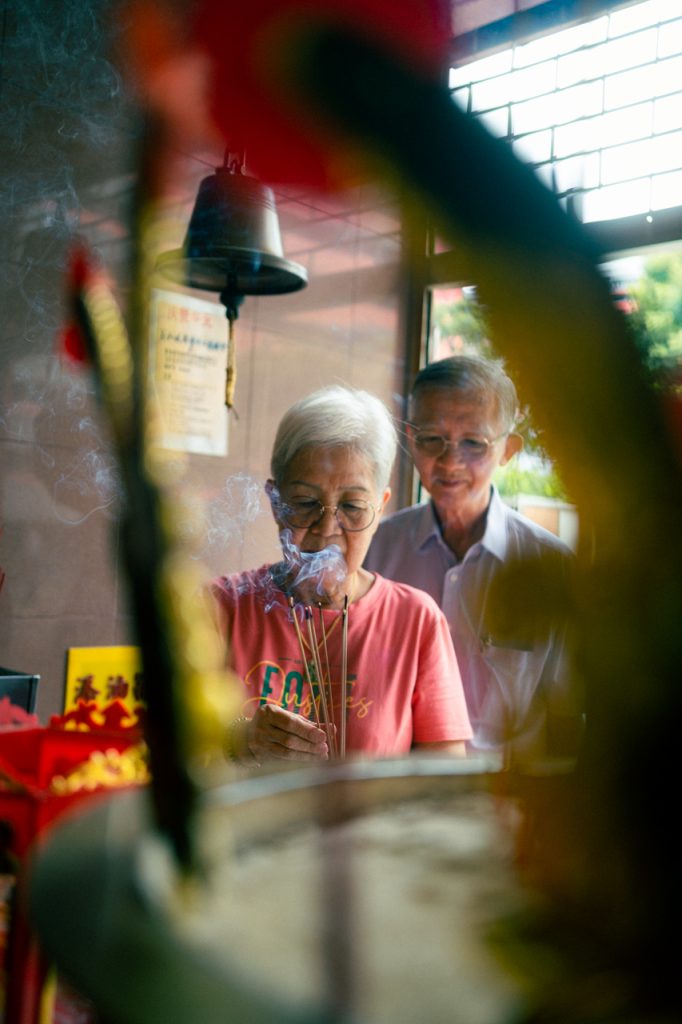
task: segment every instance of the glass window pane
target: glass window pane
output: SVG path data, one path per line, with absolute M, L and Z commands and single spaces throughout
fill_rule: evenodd
M 469 63 L 458 68 L 451 68 L 449 75 L 451 88 L 503 74 L 509 72 L 512 67 L 512 48 L 488 57 Z
M 652 64 L 616 75 L 605 82 L 604 105 L 606 110 L 633 104 L 639 100 L 654 96 L 656 92 L 656 66 Z
M 513 101 L 521 101 L 550 91 L 556 88 L 556 61 L 548 61 L 520 71 L 513 72 L 511 76 L 511 94 L 509 98 Z
M 561 57 L 558 62 L 557 81 L 559 87 L 565 87 L 579 82 L 651 62 L 656 58 L 658 34 L 657 28 L 652 28 L 645 31 L 598 46 Z
M 642 212 L 648 199 L 652 175 L 655 179 L 655 201 L 668 206 L 677 183 L 676 171 L 682 171 L 682 0 L 632 0 L 622 9 L 514 47 L 452 71 L 451 83 L 458 83 L 457 103 L 465 106 L 467 82 L 471 81 L 469 100 L 472 109 L 492 135 L 511 139 L 515 153 L 564 198 L 572 195 L 577 211 L 584 191 L 586 217 L 591 220 Z M 634 205 L 630 212 L 626 208 L 629 196 Z
M 609 21 L 609 36 L 613 37 L 630 32 L 675 16 L 674 5 L 670 0 L 648 0 L 648 2 L 634 5 L 617 12 L 611 13 Z
M 557 86 L 563 88 L 597 77 L 598 73 L 595 57 L 602 48 L 597 48 L 577 51 L 559 59 L 557 69 Z
M 514 52 L 514 67 L 518 68 L 527 66 L 560 54 L 568 53 L 581 47 L 593 45 L 606 39 L 608 23 L 608 17 L 603 17 L 571 28 L 557 32 L 523 45 L 517 46 Z
M 682 132 L 676 132 L 605 150 L 602 155 L 602 183 L 606 184 L 642 176 L 646 174 L 670 170 L 679 166 L 682 153 Z
M 573 191 L 597 187 L 600 183 L 599 175 L 600 159 L 599 153 L 594 153 L 587 156 L 574 157 L 555 163 L 555 177 L 557 191 L 562 192 Z
M 502 75 L 484 82 L 472 84 L 472 111 L 476 112 L 500 106 L 510 100 L 510 93 L 511 75 Z
M 551 190 L 554 190 L 554 165 L 550 163 L 547 163 L 534 168 L 536 174 L 545 186 Z
M 680 83 L 682 80 L 682 56 L 677 56 L 660 61 L 656 65 L 656 95 L 661 96 L 675 92 L 679 89 Z
M 682 205 L 682 170 L 677 170 L 671 173 L 653 176 L 651 186 L 651 209 L 656 210 L 676 207 Z
M 682 19 L 673 22 L 661 25 L 659 29 L 659 35 L 658 54 L 659 58 L 665 57 L 682 52 Z
M 578 121 L 556 128 L 554 134 L 554 153 L 557 158 L 568 156 L 576 153 L 598 149 L 600 144 L 600 134 L 601 116 Z
M 582 117 L 600 113 L 602 109 L 603 95 L 603 88 L 601 80 L 596 82 L 579 85 L 569 89 L 558 92 L 553 97 L 556 110 L 554 124 L 560 124 Z
M 656 100 L 654 104 L 653 127 L 654 134 L 673 130 L 682 126 L 682 92 L 669 97 Z
M 613 219 L 649 211 L 650 187 L 650 178 L 634 181 L 611 185 L 585 193 L 583 200 L 583 211 L 582 218 L 585 223 L 589 222 Z
M 542 64 L 480 83 L 473 85 L 473 109 L 477 111 L 484 110 L 511 101 L 522 101 L 529 98 L 551 92 L 556 87 L 556 68 L 554 60 Z
M 610 109 L 635 103 L 644 99 L 667 94 L 675 90 L 682 79 L 682 57 L 674 57 L 663 61 L 617 74 L 605 80 L 604 109 Z
M 652 131 L 652 118 L 653 106 L 651 102 L 618 110 L 593 118 L 555 128 L 555 157 L 561 157 L 631 141 L 649 136 Z
M 601 137 L 601 146 L 605 147 L 645 137 L 651 134 L 652 124 L 653 105 L 650 101 L 631 107 L 621 109 L 603 115 L 600 119 L 599 129 Z
M 512 123 L 514 134 L 518 135 L 558 124 L 566 123 L 584 116 L 600 113 L 602 108 L 602 81 L 584 84 L 543 97 L 515 105 L 512 109 Z
M 491 134 L 497 137 L 507 137 L 509 130 L 509 112 L 507 106 L 496 110 L 489 111 L 483 114 L 479 118 Z
M 542 163 L 547 161 L 551 158 L 552 148 L 552 130 L 546 130 L 544 131 L 530 134 L 514 140 L 513 145 L 514 150 L 520 158 L 530 163 Z
M 512 130 L 514 135 L 520 135 L 547 128 L 555 123 L 555 112 L 554 95 L 529 100 L 522 104 L 513 105 L 512 110 Z
M 455 90 L 452 95 L 453 99 L 464 112 L 468 112 L 469 97 L 470 91 L 468 87 Z

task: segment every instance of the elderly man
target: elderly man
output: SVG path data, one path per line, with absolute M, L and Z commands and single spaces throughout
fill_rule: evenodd
M 514 429 L 519 412 L 515 386 L 497 361 L 457 355 L 428 365 L 417 375 L 410 399 L 407 437 L 411 453 L 430 502 L 401 510 L 379 524 L 364 566 L 389 578 L 418 587 L 431 595 L 443 609 L 450 627 L 474 732 L 473 747 L 479 750 L 501 750 L 517 762 L 567 752 L 567 737 L 574 738 L 579 719 L 568 674 L 565 630 L 553 598 L 563 593 L 572 553 L 557 537 L 503 503 L 492 481 L 493 473 L 523 447 Z M 510 584 L 509 569 L 523 566 Z M 535 584 L 528 583 L 529 567 Z

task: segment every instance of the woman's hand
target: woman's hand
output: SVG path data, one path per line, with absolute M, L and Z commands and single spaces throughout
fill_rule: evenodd
M 271 704 L 265 704 L 257 709 L 252 719 L 244 723 L 243 745 L 257 762 L 271 758 L 289 760 L 312 761 L 329 758 L 329 753 L 326 732 L 314 723 L 300 716 Z

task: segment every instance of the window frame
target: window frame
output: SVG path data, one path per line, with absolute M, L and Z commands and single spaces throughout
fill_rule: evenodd
M 405 331 L 405 384 L 403 400 L 405 410 L 412 379 L 421 367 L 429 330 L 430 293 L 432 288 L 447 285 L 477 285 L 465 248 L 452 244 L 446 251 L 436 252 L 436 236 L 428 221 L 416 225 L 411 217 L 406 235 L 406 252 L 423 254 L 411 262 L 405 276 L 402 319 Z M 509 46 L 531 41 L 591 20 L 605 14 L 634 5 L 642 0 L 619 0 L 545 0 L 535 6 L 482 26 L 453 38 L 450 56 L 450 67 L 481 58 Z M 605 262 L 639 250 L 682 241 L 682 205 L 657 211 L 655 217 L 639 214 L 585 224 L 584 230 L 595 239 Z M 396 499 L 399 508 L 418 500 L 418 478 L 407 452 L 401 449 L 396 475 Z

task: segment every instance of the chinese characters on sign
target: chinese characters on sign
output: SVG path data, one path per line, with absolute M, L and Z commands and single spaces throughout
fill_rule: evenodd
M 200 454 L 222 456 L 227 454 L 227 438 L 228 420 L 225 402 L 225 383 L 227 348 L 227 319 L 222 305 L 179 293 L 157 290 L 152 293 L 149 362 L 149 383 L 158 405 L 159 427 L 155 441 L 158 447 Z
M 143 683 L 139 648 L 132 646 L 70 648 L 67 653 L 67 661 L 64 711 L 69 712 L 77 709 L 80 704 L 95 704 L 98 711 L 102 711 L 115 701 L 122 703 L 132 720 L 137 718 L 144 706 Z

